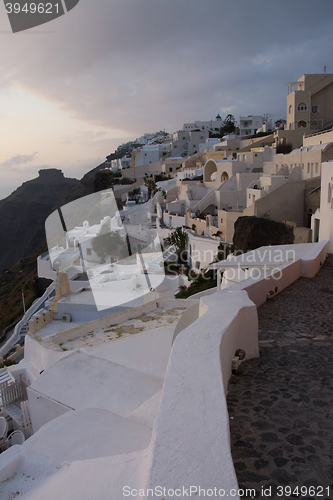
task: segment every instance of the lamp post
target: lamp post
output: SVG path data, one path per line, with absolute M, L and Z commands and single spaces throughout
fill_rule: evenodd
M 22 288 L 22 296 L 23 306 L 24 316 L 26 312 L 25 303 L 24 292 Z

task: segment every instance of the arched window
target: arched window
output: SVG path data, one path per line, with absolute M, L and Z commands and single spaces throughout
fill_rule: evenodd
M 289 114 L 291 114 L 293 109 L 293 107 L 291 103 L 289 106 Z
M 297 125 L 299 129 L 300 128 L 306 128 L 307 126 L 307 122 L 303 120 L 300 120 Z
M 307 111 L 308 108 L 306 103 L 304 102 L 300 102 L 298 105 L 297 110 L 300 111 Z

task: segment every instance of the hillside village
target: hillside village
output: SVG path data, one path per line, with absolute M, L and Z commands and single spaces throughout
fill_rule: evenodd
M 164 131 L 139 137 L 136 141 L 119 146 L 98 171 L 100 184 L 95 193 L 69 202 L 49 215 L 45 223 L 48 251 L 37 258 L 38 277 L 53 280 L 44 294 L 27 310 L 0 348 L 0 356 L 7 366 L 0 370 L 0 491 L 5 499 L 18 490 L 23 498 L 102 498 L 120 498 L 133 488 L 135 498 L 148 497 L 159 483 L 173 491 L 164 498 L 178 498 L 177 490 L 198 483 L 205 491 L 203 498 L 211 497 L 209 488 L 235 492 L 234 498 L 242 498 L 230 450 L 229 417 L 226 401 L 230 376 L 239 370 L 243 362 L 259 356 L 257 309 L 300 278 L 314 279 L 333 247 L 333 74 L 305 74 L 287 85 L 287 119 L 274 123 L 269 115 L 241 116 L 237 125 L 232 116 L 184 124 L 182 129 L 170 135 Z M 213 274 L 215 281 L 187 298 L 177 298 L 200 276 L 202 281 Z M 252 236 L 256 231 L 263 235 L 259 246 Z
M 124 202 L 132 197 L 127 194 L 139 187 L 140 191 L 139 200 L 147 199 L 147 187 L 141 184 L 145 175 L 157 182 L 157 186 L 165 194 L 157 193 L 154 198 L 154 208 L 159 224 L 171 228 L 188 227 L 190 263 L 200 269 L 210 264 L 205 260 L 193 260 L 191 253 L 193 245 L 203 245 L 216 251 L 217 241 L 232 243 L 235 222 L 239 216 L 264 217 L 291 225 L 294 229 L 295 243 L 314 242 L 332 238 L 330 230 L 331 224 L 327 203 L 320 197 L 320 193 L 329 190 L 329 161 L 333 159 L 333 131 L 332 86 L 333 76 L 328 74 L 304 75 L 296 82 L 288 83 L 287 108 L 287 122 L 276 130 L 266 116 L 240 117 L 238 134 L 227 134 L 221 139 L 209 137 L 221 129 L 223 123 L 219 114 L 215 120 L 184 124 L 183 129 L 167 137 L 146 134 L 137 141 L 142 145 L 133 149 L 125 156 L 105 162 L 105 167 L 114 172 L 121 170 L 126 178 L 136 182 L 128 189 L 123 186 L 115 186 L 115 196 Z M 141 210 L 142 224 L 150 217 Z M 173 177 L 163 182 L 158 182 L 162 175 Z M 129 207 L 127 212 L 130 219 L 135 217 Z

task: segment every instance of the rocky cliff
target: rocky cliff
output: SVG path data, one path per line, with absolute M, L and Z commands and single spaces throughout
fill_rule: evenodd
M 258 248 L 262 246 L 292 244 L 294 240 L 293 228 L 283 223 L 268 219 L 252 216 L 245 216 L 237 218 L 234 228 L 235 229 L 233 241 L 235 251 L 239 251 L 246 252 Z
M 67 198 L 80 183 L 77 179 L 65 178 L 61 170 L 55 169 L 39 170 L 39 177 L 24 183 L 8 197 L 0 201 L 0 232 L 1 236 L 0 259 L 0 272 L 4 269 L 19 262 L 24 257 L 28 256 L 38 248 L 46 244 L 44 223 L 46 218 L 54 209 L 63 204 L 63 200 Z

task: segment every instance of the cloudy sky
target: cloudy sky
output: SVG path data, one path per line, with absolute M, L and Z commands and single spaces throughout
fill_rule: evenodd
M 45 25 L 20 33 L 12 34 L 3 1 L 0 5 L 0 199 L 27 180 L 36 177 L 39 168 L 60 167 L 67 176 L 81 178 L 85 172 L 96 166 L 121 143 L 135 138 L 145 133 L 164 129 L 169 132 L 180 129 L 184 123 L 196 120 L 210 120 L 220 113 L 223 119 L 230 112 L 238 119 L 240 115 L 272 113 L 274 120 L 286 116 L 286 83 L 297 80 L 303 73 L 322 73 L 326 65 L 328 73 L 333 73 L 333 1 L 328 0 L 80 0 L 79 4 L 67 14 Z

